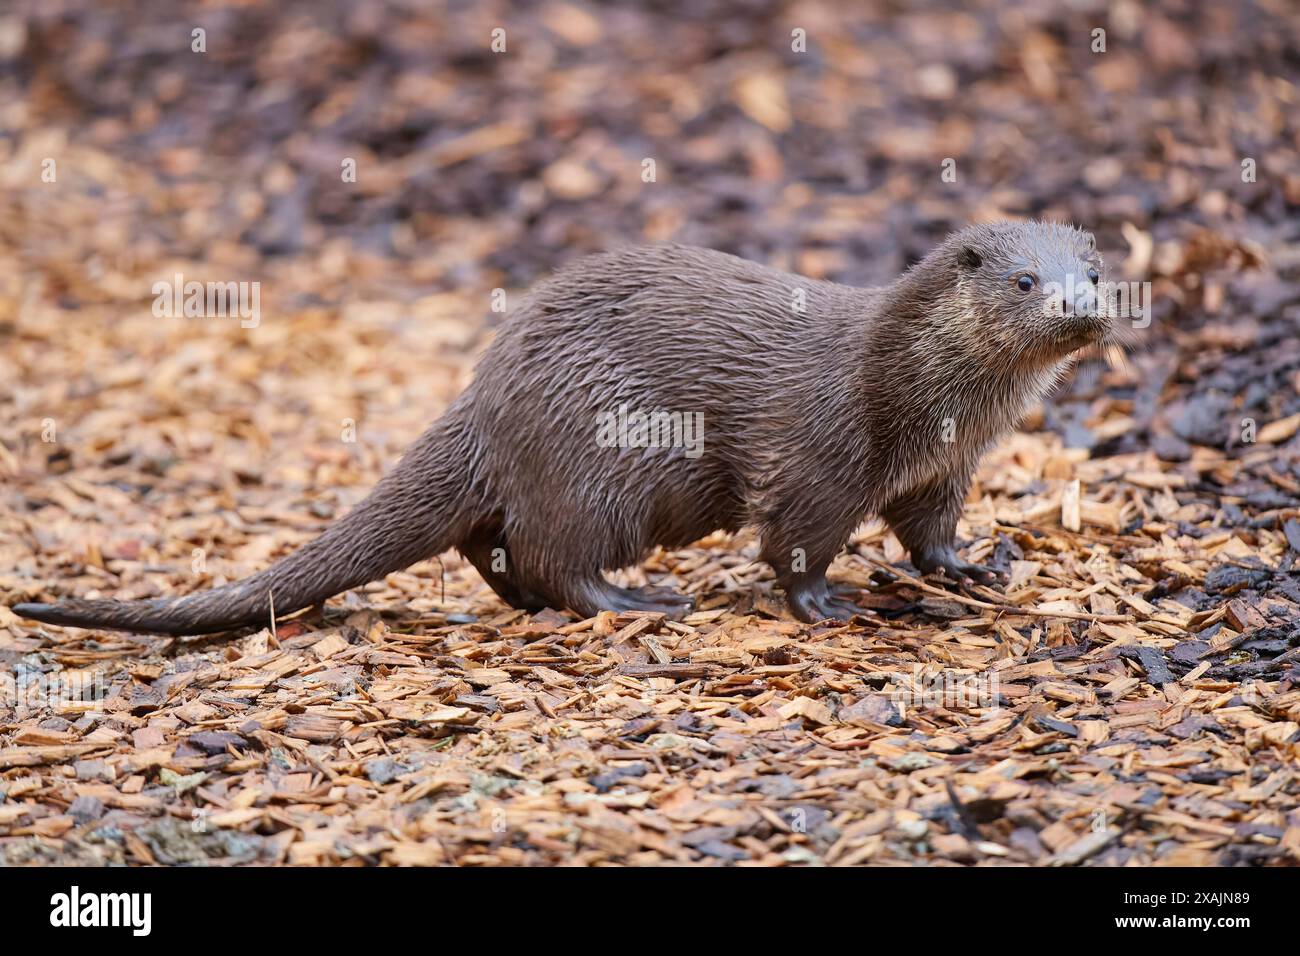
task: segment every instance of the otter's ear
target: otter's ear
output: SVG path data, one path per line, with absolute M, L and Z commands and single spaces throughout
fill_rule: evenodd
M 973 271 L 979 268 L 982 263 L 982 258 L 978 252 L 973 248 L 969 246 L 964 246 L 958 253 L 958 263 L 963 270 L 969 271 Z

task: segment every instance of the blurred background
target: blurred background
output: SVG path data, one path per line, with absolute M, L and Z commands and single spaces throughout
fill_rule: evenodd
M 0 13 L 0 467 L 0 553 L 27 580 L 71 561 L 187 554 L 185 541 L 221 538 L 237 504 L 247 531 L 264 511 L 321 521 L 352 501 L 463 385 L 493 325 L 492 289 L 514 296 L 570 258 L 614 245 L 668 239 L 706 245 L 819 277 L 860 284 L 886 283 L 956 226 L 998 216 L 1066 219 L 1096 231 L 1114 277 L 1152 281 L 1155 319 L 1126 368 L 1090 367 L 1033 422 L 1096 456 L 1149 451 L 1168 462 L 1194 462 L 1198 447 L 1241 458 L 1242 467 L 1194 480 L 1263 508 L 1300 488 L 1294 455 L 1248 456 L 1232 435 L 1244 415 L 1269 423 L 1297 413 L 1300 363 L 1300 15 L 1293 1 L 1095 0 L 960 3 L 826 2 L 471 2 L 10 0 Z M 261 323 L 154 317 L 152 283 L 180 273 L 188 280 L 261 282 Z M 256 566 L 272 545 L 261 538 L 238 552 Z

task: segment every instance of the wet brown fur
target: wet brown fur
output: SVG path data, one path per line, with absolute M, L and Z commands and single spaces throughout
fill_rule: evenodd
M 1043 283 L 1101 266 L 1091 236 L 1064 225 L 996 222 L 956 232 L 888 287 L 863 289 L 803 278 L 718 252 L 674 245 L 627 249 L 583 259 L 536 286 L 484 355 L 472 383 L 358 506 L 309 544 L 245 581 L 179 598 L 131 602 L 83 600 L 16 606 L 17 614 L 50 623 L 186 634 L 260 623 L 318 602 L 453 547 L 464 553 L 503 600 L 520 607 L 564 606 L 586 616 L 606 608 L 686 609 L 686 598 L 652 589 L 618 589 L 601 572 L 634 565 L 655 546 L 682 547 L 714 531 L 753 527 L 796 615 L 805 620 L 847 616 L 855 607 L 828 589 L 824 571 L 863 519 L 878 514 L 888 521 L 920 569 L 988 580 L 987 571 L 957 557 L 953 535 L 977 461 L 1068 368 L 1071 352 L 1107 336 L 1107 322 L 1089 314 L 1047 317 L 1041 305 Z M 596 440 L 597 416 L 625 404 L 633 410 L 703 413 L 703 454 L 691 458 L 683 448 L 602 448 Z M 1028 295 L 1014 284 L 1023 272 L 1038 280 Z M 807 299 L 802 313 L 793 308 L 800 290 Z

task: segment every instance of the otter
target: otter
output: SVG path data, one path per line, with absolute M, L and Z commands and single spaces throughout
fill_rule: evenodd
M 1091 291 L 1103 268 L 1093 235 L 1070 226 L 1038 222 L 995 222 L 958 230 L 887 287 L 861 288 L 800 277 L 716 251 L 671 244 L 634 247 L 581 259 L 535 287 L 482 356 L 472 382 L 358 505 L 309 543 L 246 580 L 177 598 L 132 601 L 94 600 L 17 604 L 15 614 L 50 624 L 194 635 L 267 622 L 456 547 L 501 598 L 516 609 L 566 608 L 587 618 L 602 610 L 688 613 L 693 603 L 672 589 L 616 587 L 603 572 L 635 565 L 654 547 L 681 548 L 713 532 L 754 528 L 794 616 L 805 622 L 846 619 L 861 611 L 851 592 L 829 586 L 825 571 L 859 525 L 873 514 L 887 521 L 919 570 L 962 582 L 996 583 L 999 575 L 958 555 L 954 532 L 977 461 L 1065 374 L 1076 350 L 1108 339 L 1112 326 Z M 678 428 L 649 429 L 684 421 L 702 425 L 696 441 L 676 441 Z M 1071 301 L 1052 306 L 1053 288 L 1085 290 Z

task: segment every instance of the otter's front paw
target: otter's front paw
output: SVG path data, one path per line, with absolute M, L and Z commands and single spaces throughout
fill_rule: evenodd
M 794 616 L 805 623 L 811 624 L 827 620 L 848 621 L 855 616 L 867 613 L 849 598 L 846 589 L 836 588 L 833 594 L 824 581 L 819 586 L 795 587 L 787 591 L 787 601 Z
M 990 586 L 1005 582 L 1006 575 L 991 568 L 963 560 L 952 547 L 935 549 L 911 556 L 913 563 L 923 574 L 937 574 L 964 583 L 977 583 Z

